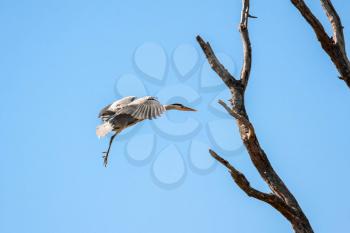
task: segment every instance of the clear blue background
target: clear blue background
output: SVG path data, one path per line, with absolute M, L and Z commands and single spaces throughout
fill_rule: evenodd
M 113 162 L 107 170 L 102 166 L 100 156 L 107 143 L 97 140 L 94 131 L 98 121 L 95 117 L 101 106 L 115 98 L 114 85 L 117 76 L 133 70 L 132 56 L 136 47 L 146 41 L 159 42 L 169 53 L 180 43 L 190 43 L 197 47 L 194 36 L 201 34 L 215 49 L 229 54 L 237 61 L 242 61 L 241 42 L 237 27 L 241 6 L 240 1 L 185 1 L 9 1 L 1 0 L 0 5 L 0 100 L 1 106 L 0 155 L 0 233 L 68 233 L 121 232 L 125 233 L 188 232 L 262 232 L 292 232 L 289 223 L 270 206 L 247 197 L 232 181 L 224 168 L 217 166 L 214 172 L 207 175 L 188 174 L 184 183 L 178 188 L 171 190 L 162 189 L 152 182 L 148 166 L 140 167 L 130 165 L 116 146 Z M 348 224 L 350 219 L 349 182 L 350 170 L 349 143 L 350 91 L 342 81 L 338 80 L 335 68 L 319 45 L 311 29 L 290 2 L 286 1 L 251 1 L 251 14 L 260 17 L 249 22 L 253 51 L 253 66 L 247 96 L 247 108 L 260 140 L 272 163 L 299 201 L 316 232 L 350 232 Z M 268 190 L 257 174 L 246 155 L 230 160 L 247 175 L 253 186 L 263 190 Z M 337 0 L 334 4 L 342 17 L 347 41 L 350 47 L 350 2 Z M 310 5 L 325 24 L 329 26 L 318 1 Z

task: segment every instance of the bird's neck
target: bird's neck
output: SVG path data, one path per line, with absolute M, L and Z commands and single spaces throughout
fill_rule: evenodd
M 166 105 L 164 106 L 166 110 L 175 110 L 179 107 L 178 106 L 170 104 L 171 105 Z

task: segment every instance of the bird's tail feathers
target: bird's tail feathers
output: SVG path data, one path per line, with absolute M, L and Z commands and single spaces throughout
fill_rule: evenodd
M 97 126 L 96 130 L 96 134 L 100 139 L 100 137 L 104 137 L 106 135 L 110 132 L 111 132 L 113 128 L 111 124 L 108 122 L 106 122 L 102 124 L 98 126 Z

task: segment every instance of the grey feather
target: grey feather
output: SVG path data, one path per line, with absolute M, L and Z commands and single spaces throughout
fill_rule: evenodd
M 106 106 L 101 110 L 98 116 L 100 119 L 101 117 L 103 121 L 109 120 L 108 119 L 111 117 L 120 109 L 127 105 L 136 99 L 136 97 L 134 96 L 128 96 L 113 102 L 113 103 Z
M 139 119 L 152 119 L 157 117 L 161 115 L 165 110 L 164 106 L 160 104 L 158 100 L 156 98 L 149 96 L 145 96 L 147 97 L 140 98 L 133 101 L 126 106 L 121 109 L 121 111 L 126 113 L 131 114 L 131 116 L 136 118 Z

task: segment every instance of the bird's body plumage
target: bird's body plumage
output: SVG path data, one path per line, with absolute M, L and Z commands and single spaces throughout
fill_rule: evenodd
M 134 96 L 127 96 L 108 105 L 101 110 L 98 117 L 102 119 L 103 121 L 107 120 L 116 113 L 117 110 L 127 105 L 135 100 L 137 98 Z
M 108 105 L 101 110 L 98 117 L 102 120 L 103 123 L 97 127 L 96 132 L 97 136 L 102 137 L 108 134 L 109 132 L 113 131 L 116 133 L 111 137 L 109 147 L 104 158 L 104 162 L 106 166 L 107 160 L 111 144 L 115 136 L 119 133 L 126 128 L 131 126 L 137 123 L 147 119 L 154 119 L 160 116 L 167 110 L 172 110 L 172 109 L 184 111 L 195 111 L 195 110 L 184 106 L 180 104 L 162 105 L 155 97 L 149 96 L 138 98 L 134 96 L 128 96 L 114 102 Z

